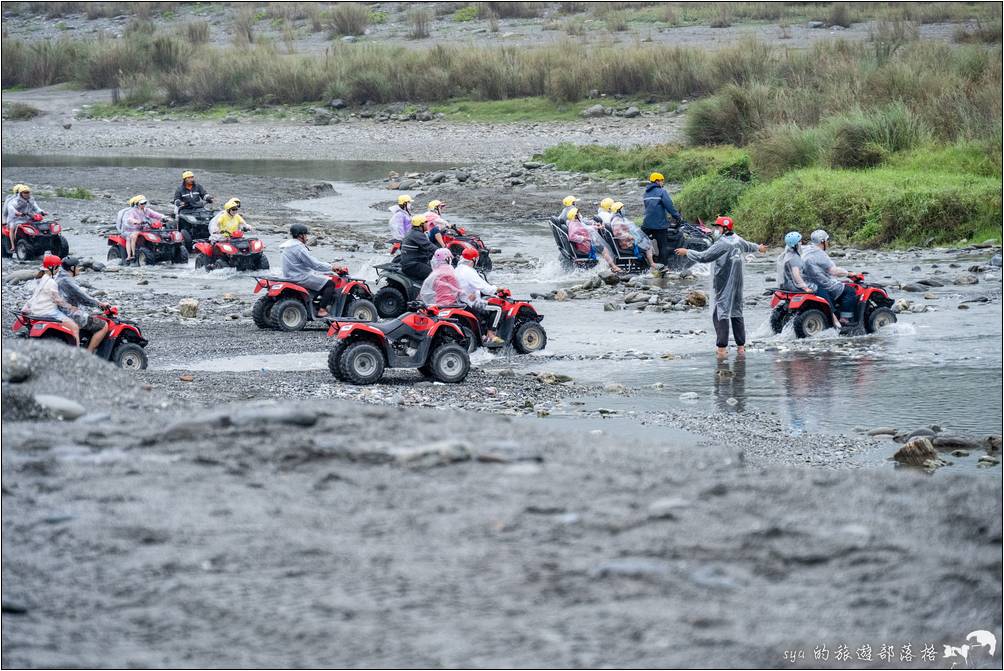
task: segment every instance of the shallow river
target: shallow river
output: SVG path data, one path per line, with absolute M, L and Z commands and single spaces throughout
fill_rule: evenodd
M 536 356 L 531 368 L 555 370 L 583 382 L 621 383 L 632 389 L 630 397 L 601 401 L 642 412 L 681 407 L 703 410 L 715 407 L 737 414 L 752 406 L 779 413 L 791 432 L 818 431 L 843 433 L 857 427 L 891 426 L 909 428 L 938 424 L 953 432 L 984 434 L 1001 432 L 1002 382 L 1000 281 L 999 273 L 974 286 L 933 288 L 936 299 L 924 300 L 919 293 L 902 295 L 931 307 L 928 313 L 900 315 L 900 322 L 880 335 L 850 339 L 830 335 L 799 342 L 789 333 L 774 336 L 766 325 L 767 307 L 746 308 L 747 327 L 753 339 L 747 358 L 718 361 L 714 358 L 710 319 L 706 313 L 603 312 L 602 301 L 538 302 L 549 338 L 546 351 Z M 323 214 L 369 232 L 384 233 L 388 214 L 369 205 L 390 199 L 387 190 L 363 185 L 392 169 L 401 172 L 428 169 L 428 165 L 358 161 L 227 161 L 228 173 L 236 166 L 250 174 L 315 178 L 333 182 L 336 196 L 288 203 L 291 208 Z M 579 283 L 584 277 L 561 272 L 547 225 L 517 227 L 501 222 L 469 221 L 459 213 L 447 212 L 449 220 L 471 227 L 507 256 L 518 252 L 536 264 L 529 270 L 494 273 L 489 279 L 521 296 Z M 949 278 L 986 256 L 967 255 L 957 260 L 962 268 L 948 271 L 949 256 L 920 254 L 881 259 L 871 254 L 840 262 L 876 279 L 914 280 L 935 275 L 937 263 Z M 186 367 L 210 370 L 305 369 L 324 367 L 323 354 L 307 352 L 185 363 Z M 162 285 L 184 287 L 197 296 L 229 291 L 251 291 L 253 279 L 220 270 L 206 275 L 192 271 Z M 4 155 L 4 166 L 75 165 L 178 166 L 179 159 L 26 157 Z M 750 297 L 763 291 L 774 274 L 773 257 L 749 263 L 745 289 Z M 374 280 L 373 264 L 386 261 L 385 253 L 338 254 L 348 259 L 352 274 Z M 105 242 L 96 236 L 76 236 L 75 252 L 103 256 Z M 278 238 L 265 236 L 274 268 L 279 266 Z M 958 310 L 960 301 L 990 294 L 994 302 L 969 304 L 969 310 Z M 221 169 L 214 161 L 198 160 L 194 168 Z M 708 285 L 707 270 L 700 268 L 702 289 Z M 694 392 L 698 397 L 682 401 L 681 394 Z M 623 194 L 623 199 L 637 200 L 636 194 Z

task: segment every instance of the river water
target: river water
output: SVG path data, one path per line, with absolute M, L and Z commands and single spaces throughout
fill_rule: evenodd
M 529 368 L 565 373 L 584 383 L 622 383 L 631 390 L 630 396 L 589 401 L 640 413 L 675 408 L 718 409 L 739 414 L 751 407 L 777 412 L 791 432 L 843 432 L 879 426 L 910 428 L 938 424 L 951 431 L 979 435 L 1001 432 L 1002 383 L 1000 271 L 974 286 L 949 286 L 929 289 L 936 297 L 927 301 L 918 293 L 903 296 L 930 306 L 928 313 L 900 315 L 900 323 L 878 335 L 851 339 L 830 335 L 798 342 L 791 333 L 771 334 L 765 306 L 745 309 L 752 340 L 747 357 L 717 361 L 708 313 L 603 312 L 602 301 L 537 302 L 549 337 L 547 350 L 535 356 Z M 292 209 L 321 214 L 371 233 L 385 233 L 388 214 L 370 204 L 390 200 L 388 191 L 365 184 L 393 170 L 403 173 L 430 169 L 428 164 L 322 161 L 216 161 L 212 160 L 12 156 L 4 154 L 4 167 L 79 165 L 175 167 L 182 163 L 197 169 L 318 179 L 333 182 L 335 196 L 289 202 Z M 492 247 L 501 247 L 506 257 L 518 253 L 534 263 L 528 270 L 494 272 L 489 279 L 521 296 L 579 283 L 587 276 L 562 272 L 546 223 L 515 227 L 507 222 L 471 221 L 461 213 L 447 212 L 448 219 L 477 231 Z M 866 271 L 875 279 L 916 280 L 945 270 L 948 278 L 990 255 L 920 253 L 912 254 L 861 254 L 841 264 Z M 324 357 L 315 351 L 188 363 L 185 367 L 208 370 L 308 369 L 324 367 Z M 216 294 L 225 286 L 227 291 L 251 291 L 253 279 L 228 271 L 193 274 L 169 281 L 185 285 L 195 296 Z M 753 260 L 747 265 L 746 292 L 751 297 L 772 285 L 773 258 Z M 375 280 L 373 265 L 387 260 L 385 253 L 338 254 L 347 259 L 354 275 Z M 78 253 L 104 255 L 104 241 L 95 235 L 73 242 Z M 278 238 L 265 236 L 274 268 L 278 266 Z M 990 295 L 992 301 L 967 303 L 968 310 L 957 309 L 962 301 Z M 698 268 L 702 288 L 709 283 L 706 269 Z M 947 266 L 955 260 L 962 268 L 950 271 Z

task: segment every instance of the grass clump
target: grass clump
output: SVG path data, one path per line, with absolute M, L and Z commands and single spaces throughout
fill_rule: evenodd
M 747 152 L 734 147 L 704 147 L 686 148 L 675 145 L 638 146 L 624 149 L 612 146 L 588 145 L 578 145 L 563 143 L 548 148 L 538 155 L 540 159 L 553 164 L 561 170 L 602 175 L 613 178 L 643 178 L 653 171 L 663 172 L 669 182 L 683 182 L 707 173 L 718 174 L 742 181 L 751 179 L 749 159 Z
M 204 21 L 193 21 L 185 24 L 182 30 L 183 36 L 193 45 L 202 45 L 208 43 L 209 39 L 209 25 Z
M 90 191 L 85 188 L 77 186 L 72 188 L 56 188 L 55 193 L 56 197 L 68 198 L 82 200 L 93 200 L 94 196 Z
M 365 34 L 371 18 L 369 8 L 364 4 L 343 2 L 335 5 L 330 9 L 327 15 L 331 34 L 339 36 L 357 36 Z
M 433 19 L 432 13 L 426 9 L 419 7 L 415 7 L 408 11 L 408 21 L 410 25 L 409 37 L 412 39 L 423 39 L 429 37 L 430 33 L 430 26 Z
M 789 230 L 808 232 L 822 227 L 841 240 L 864 246 L 904 246 L 923 243 L 932 237 L 935 243 L 955 244 L 981 236 L 991 229 L 999 230 L 1002 215 L 1000 179 L 935 171 L 921 172 L 891 168 L 852 170 L 812 168 L 792 172 L 778 179 L 751 187 L 741 197 L 731 213 L 753 239 L 778 240 Z
M 675 199 L 678 207 L 687 213 L 688 218 L 699 218 L 705 221 L 713 220 L 718 216 L 731 212 L 744 192 L 751 187 L 751 183 L 716 173 L 709 173 L 688 181 Z
M 1000 43 L 1002 40 L 1002 22 L 999 18 L 996 22 L 985 23 L 978 20 L 972 25 L 957 27 L 953 36 L 955 42 L 962 43 L 983 43 L 987 44 Z
M 39 109 L 27 104 L 19 103 L 11 103 L 3 106 L 3 118 L 9 120 L 30 120 L 44 113 Z
M 468 22 L 478 18 L 478 7 L 474 5 L 467 5 L 457 9 L 452 16 L 453 20 L 457 22 Z

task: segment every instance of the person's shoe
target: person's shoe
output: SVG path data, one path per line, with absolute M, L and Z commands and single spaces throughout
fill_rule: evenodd
M 322 318 L 325 317 L 329 316 L 329 312 L 325 309 L 321 308 L 322 309 L 318 309 L 317 316 Z
M 504 346 L 505 341 L 497 335 L 490 338 L 485 338 L 484 346 L 488 348 L 496 348 Z

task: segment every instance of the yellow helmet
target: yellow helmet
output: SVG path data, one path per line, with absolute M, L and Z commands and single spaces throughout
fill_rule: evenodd
M 404 194 L 399 196 L 397 200 L 398 206 L 402 206 L 413 201 L 413 198 L 409 195 Z
M 622 210 L 624 206 L 623 202 L 618 201 L 611 204 L 610 210 L 612 213 L 616 213 Z
M 446 203 L 437 199 L 429 202 L 428 205 L 428 210 L 435 210 L 440 207 L 445 205 Z
M 611 197 L 606 197 L 600 201 L 599 206 L 602 209 L 606 211 L 612 211 L 611 209 L 615 201 Z
M 187 170 L 183 172 L 181 176 L 183 180 L 196 177 L 192 171 Z
M 135 207 L 136 206 L 142 204 L 146 204 L 147 200 L 145 196 L 140 194 L 134 196 L 128 200 L 128 205 Z
M 577 198 L 575 196 L 569 195 L 562 200 L 562 204 L 566 207 L 574 205 L 577 201 Z
M 11 192 L 15 194 L 19 194 L 25 191 L 29 191 L 31 190 L 30 186 L 22 183 L 18 183 L 13 186 Z
M 411 220 L 411 227 L 423 227 L 426 223 L 426 217 L 420 214 L 412 217 Z
M 226 202 L 224 206 L 224 210 L 229 210 L 235 208 L 239 208 L 241 205 L 241 201 L 237 198 L 231 198 Z
M 664 175 L 658 172 L 652 172 L 649 177 L 649 182 L 664 181 L 665 179 Z
M 578 208 L 573 207 L 568 210 L 566 217 L 567 220 L 570 221 L 578 217 Z

